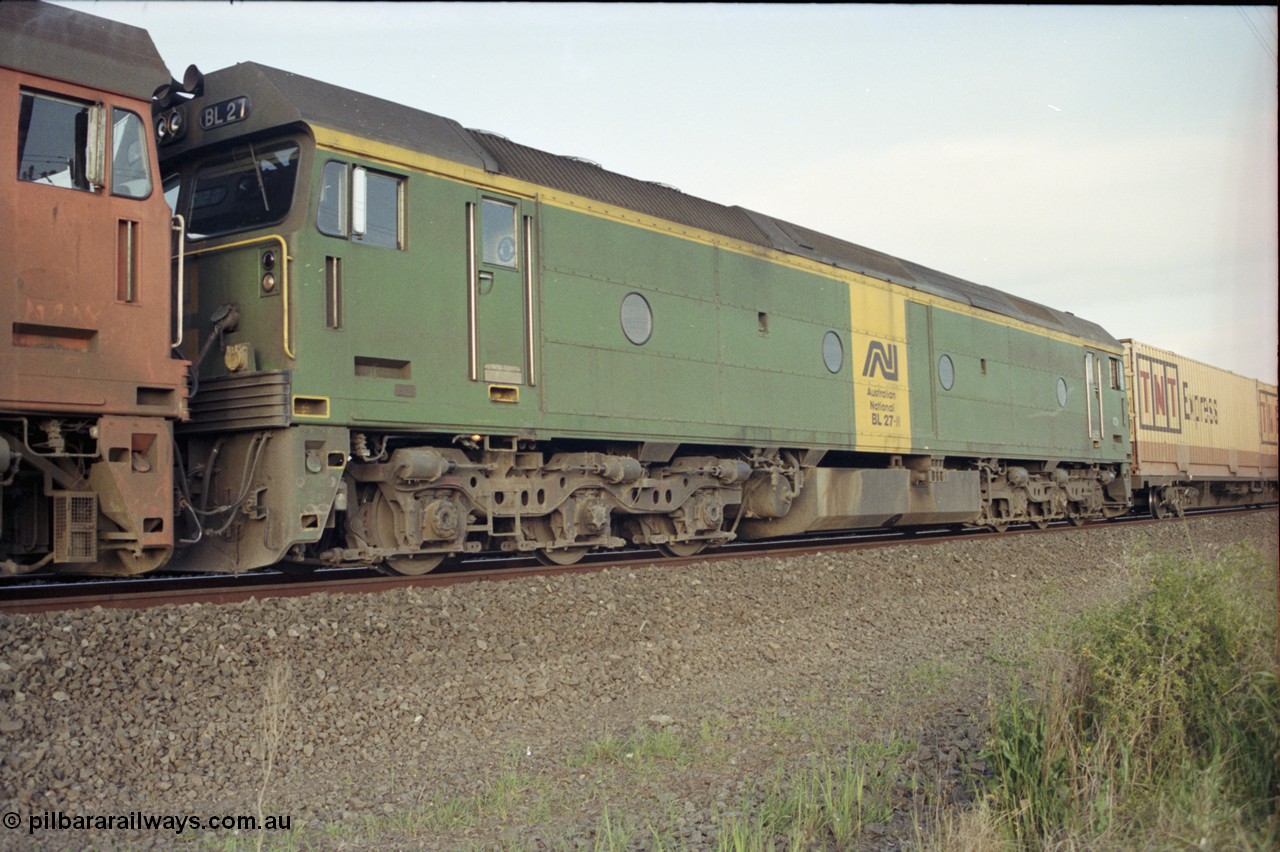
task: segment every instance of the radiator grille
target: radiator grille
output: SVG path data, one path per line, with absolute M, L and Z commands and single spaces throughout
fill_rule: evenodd
M 291 374 L 284 372 L 255 372 L 201 380 L 195 397 L 190 400 L 191 421 L 178 427 L 184 432 L 231 431 L 289 426 L 291 419 Z
M 54 492 L 53 497 L 53 519 L 54 563 L 83 562 L 95 562 L 97 558 L 97 529 L 98 499 L 96 494 L 75 492 Z

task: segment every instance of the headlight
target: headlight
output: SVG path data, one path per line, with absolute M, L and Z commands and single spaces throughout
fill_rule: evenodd
M 185 119 L 181 108 L 175 108 L 155 119 L 155 129 L 157 141 L 163 144 L 175 142 L 185 134 Z

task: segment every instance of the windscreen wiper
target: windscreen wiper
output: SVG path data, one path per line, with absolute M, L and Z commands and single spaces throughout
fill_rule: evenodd
M 261 164 L 257 157 L 252 143 L 249 143 L 249 147 L 259 188 L 261 193 L 265 212 L 270 212 L 269 203 L 261 168 Z

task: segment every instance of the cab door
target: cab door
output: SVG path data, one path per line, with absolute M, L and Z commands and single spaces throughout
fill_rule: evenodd
M 1104 429 L 1105 415 L 1102 388 L 1101 359 L 1096 353 L 1090 351 L 1086 353 L 1084 362 L 1085 372 L 1086 400 L 1089 436 L 1095 447 L 1100 446 Z
M 536 385 L 533 325 L 533 240 L 534 228 L 532 203 L 483 191 L 466 205 L 468 248 L 469 379 L 490 385 L 490 399 L 505 402 L 518 402 L 519 387 Z

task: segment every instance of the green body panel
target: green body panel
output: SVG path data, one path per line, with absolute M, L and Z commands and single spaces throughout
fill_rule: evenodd
M 478 271 L 495 276 L 476 293 L 477 380 L 470 379 L 467 207 L 497 196 L 460 181 L 405 170 L 403 249 L 380 248 L 322 234 L 315 225 L 323 162 L 333 160 L 390 173 L 387 165 L 319 151 L 304 137 L 299 193 L 289 217 L 273 229 L 230 235 L 223 243 L 281 234 L 290 245 L 289 338 L 295 359 L 284 355 L 283 292 L 263 293 L 261 257 L 269 242 L 193 257 L 199 284 L 188 312 L 198 330 L 213 308 L 226 302 L 249 306 L 227 344 L 251 343 L 257 370 L 291 370 L 293 395 L 328 400 L 328 417 L 299 417 L 299 422 L 457 434 L 517 434 L 544 439 L 650 440 L 846 449 L 857 447 L 852 401 L 864 364 L 854 362 L 850 337 L 850 287 L 862 286 L 715 245 L 564 207 L 516 199 L 519 221 L 530 218 L 533 306 L 526 314 L 523 239 L 514 270 L 476 263 Z M 910 379 L 912 454 L 1124 462 L 1128 451 L 1122 391 L 1103 387 L 1099 444 L 1090 441 L 1083 345 L 966 313 L 919 303 L 906 298 L 906 365 Z M 628 341 L 621 326 L 620 304 L 632 292 L 643 294 L 653 313 L 652 337 L 641 346 Z M 822 362 L 822 340 L 827 331 L 837 331 L 845 348 L 844 362 L 833 375 Z M 341 320 L 332 328 L 328 266 L 341 262 Z M 955 385 L 948 391 L 939 385 L 938 358 L 945 353 L 955 365 Z M 1068 406 L 1057 406 L 1057 378 L 1068 382 Z M 201 371 L 209 377 L 227 372 L 212 356 Z M 528 316 L 532 318 L 533 364 L 527 355 Z M 492 384 L 515 390 L 494 396 Z M 864 316 L 871 334 L 879 320 Z
M 1092 348 L 938 308 L 910 302 L 908 309 L 909 339 L 927 344 L 911 346 L 913 438 L 919 449 L 934 454 L 1106 462 L 1125 462 L 1129 451 L 1124 390 L 1110 387 L 1109 360 L 1118 357 Z M 1085 384 L 1085 362 L 1089 352 L 1103 368 L 1101 394 L 1102 418 L 1099 422 L 1097 389 Z M 938 364 L 943 355 L 949 356 L 954 366 L 954 381 L 950 391 L 941 386 Z M 1058 402 L 1058 379 L 1066 380 L 1067 400 L 1065 407 Z M 1090 416 L 1094 418 L 1094 433 L 1090 433 Z
M 294 393 L 329 397 L 332 423 L 425 429 L 499 425 L 504 422 L 490 406 L 483 390 L 468 380 L 465 209 L 476 193 L 470 187 L 418 176 L 405 182 L 407 219 L 404 250 L 368 245 L 320 233 L 314 224 L 319 175 L 312 174 L 312 200 L 292 244 L 297 282 L 293 304 L 297 359 L 294 366 Z M 336 328 L 329 317 L 329 257 L 341 262 L 341 312 Z M 369 165 L 346 156 L 340 162 Z
M 540 219 L 543 259 L 539 282 L 546 422 L 551 430 L 587 428 L 625 435 L 661 435 L 713 442 L 842 445 L 852 439 L 849 367 L 834 376 L 822 365 L 821 340 L 827 329 L 847 331 L 847 323 L 826 324 L 823 317 L 848 317 L 847 289 L 835 282 L 707 245 L 553 207 L 543 207 Z M 631 342 L 623 335 L 619 311 L 622 298 L 635 291 L 643 295 L 653 312 L 653 336 L 641 346 Z
M 320 152 L 308 177 L 310 204 L 300 194 L 288 219 L 268 233 L 282 235 L 289 243 L 290 360 L 284 353 L 282 292 L 261 292 L 261 254 L 271 243 L 222 250 L 191 259 L 199 268 L 199 298 L 187 307 L 195 330 L 206 326 L 211 308 L 228 303 L 251 306 L 225 343 L 252 345 L 257 370 L 291 370 L 293 396 L 328 400 L 329 416 L 299 421 L 379 428 L 624 439 L 674 438 L 686 441 L 841 447 L 853 442 L 850 363 L 834 375 L 822 364 L 822 337 L 833 329 L 847 342 L 848 287 L 836 281 L 707 245 L 556 207 L 520 201 L 519 215 L 533 218 L 534 365 L 527 364 L 522 273 L 478 263 L 479 270 L 495 274 L 493 286 L 476 293 L 479 381 L 469 379 L 466 205 L 496 196 L 455 181 L 415 173 L 405 183 L 407 219 L 404 250 L 368 246 L 320 233 L 314 224 L 320 165 L 329 157 Z M 642 293 L 654 313 L 652 338 L 640 347 L 627 340 L 620 325 L 620 300 L 630 292 Z M 486 365 L 518 367 L 520 380 L 496 382 L 518 387 L 518 402 L 494 402 L 484 378 Z M 327 270 L 333 258 L 341 262 L 341 319 L 331 328 Z M 207 359 L 202 375 L 226 375 L 219 356 Z M 225 242 L 255 239 L 267 231 L 230 235 Z

